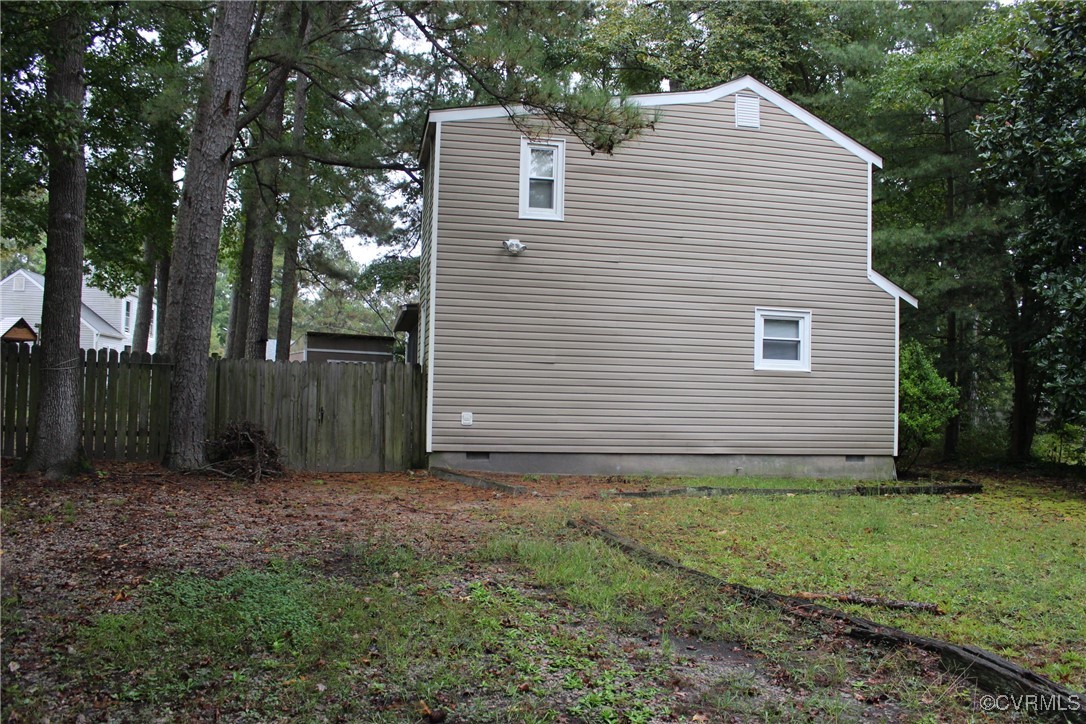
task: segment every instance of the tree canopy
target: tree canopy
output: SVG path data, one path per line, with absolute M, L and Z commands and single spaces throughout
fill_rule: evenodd
M 329 313 L 361 332 L 385 332 L 389 314 L 417 292 L 421 176 L 416 157 L 428 109 L 482 103 L 526 109 L 525 132 L 561 126 L 594 152 L 613 153 L 639 133 L 650 132 L 654 118 L 623 99 L 629 94 L 710 87 L 748 73 L 829 121 L 886 158 L 875 185 L 875 266 L 921 298 L 921 310 L 904 316 L 904 334 L 920 343 L 961 396 L 944 433 L 944 453 L 951 457 L 997 430 L 1011 456 L 1028 458 L 1038 424 L 1086 423 L 1086 281 L 1082 272 L 1084 179 L 1084 8 L 1076 3 L 935 3 L 730 1 L 493 3 L 413 1 L 390 3 L 258 3 L 245 33 L 243 84 L 233 128 L 222 226 L 215 235 L 217 295 L 199 326 L 214 327 L 205 346 L 229 354 L 260 356 L 265 341 L 279 337 L 279 353 Z M 177 273 L 173 233 L 201 86 L 210 70 L 212 23 L 223 11 L 222 4 L 11 2 L 0 16 L 3 34 L 1 263 L 42 267 L 46 223 L 48 139 L 83 138 L 87 171 L 85 268 L 95 283 L 116 292 L 141 288 L 141 310 L 157 295 L 162 313 Z M 46 101 L 48 27 L 60 12 L 77 12 L 85 28 L 85 118 L 74 125 Z M 360 243 L 379 250 L 374 261 L 359 266 L 349 251 Z

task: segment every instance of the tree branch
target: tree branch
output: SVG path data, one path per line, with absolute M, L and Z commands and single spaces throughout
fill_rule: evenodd
M 246 156 L 233 161 L 232 166 L 237 167 L 251 164 L 267 158 L 300 158 L 326 165 L 360 170 L 381 171 L 401 171 L 410 175 L 421 170 L 422 167 L 393 162 L 386 163 L 371 159 L 365 160 L 352 159 L 318 152 L 302 148 L 278 147 L 280 148 L 261 148 Z

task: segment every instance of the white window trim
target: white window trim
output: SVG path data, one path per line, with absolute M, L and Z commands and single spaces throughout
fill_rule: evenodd
M 754 370 L 765 370 L 811 372 L 811 311 L 773 308 L 755 308 L 755 335 Z M 799 336 L 800 342 L 800 360 L 767 360 L 762 357 L 764 330 L 764 323 L 766 319 L 798 320 L 800 324 Z
M 519 195 L 519 218 L 527 219 L 556 220 L 561 222 L 564 218 L 565 139 L 549 139 L 531 140 L 522 136 L 521 141 Z M 549 147 L 555 149 L 554 209 L 538 209 L 529 207 L 529 189 L 530 151 L 531 147 Z

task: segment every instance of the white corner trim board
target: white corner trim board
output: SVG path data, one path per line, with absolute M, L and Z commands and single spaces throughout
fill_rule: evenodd
M 426 452 L 433 452 L 433 411 L 435 367 L 435 330 L 437 248 L 439 216 L 440 159 L 442 121 L 438 121 L 435 126 L 433 168 L 433 207 L 431 219 L 431 240 L 429 274 L 429 309 L 427 331 L 427 387 L 425 428 Z
M 753 92 L 812 128 L 863 160 L 881 168 L 882 160 L 880 156 L 800 106 L 750 76 L 745 76 L 728 83 L 700 91 L 649 94 L 629 96 L 625 101 L 645 107 L 707 103 L 744 90 Z M 429 111 L 428 123 L 472 120 L 531 114 L 524 106 L 479 106 L 433 110 Z

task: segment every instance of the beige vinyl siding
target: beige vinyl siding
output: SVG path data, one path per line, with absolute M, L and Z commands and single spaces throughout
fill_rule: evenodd
M 429 303 L 431 298 L 430 281 L 430 273 L 433 225 L 434 189 L 434 148 L 430 148 L 423 171 L 423 213 L 421 225 L 420 258 L 420 277 L 419 284 L 420 296 L 418 333 L 419 337 L 419 362 L 424 368 L 428 366 L 429 347 L 428 330 L 430 315 Z
M 520 135 L 507 120 L 445 121 L 442 126 L 438 229 L 441 264 L 438 275 L 433 406 L 434 451 L 773 454 L 893 454 L 895 299 L 867 280 L 868 164 L 763 99 L 760 129 L 735 129 L 732 96 L 711 103 L 663 107 L 655 130 L 620 148 L 614 156 L 590 155 L 574 138 L 566 137 L 565 221 L 520 220 L 518 214 Z M 812 311 L 811 373 L 754 370 L 755 307 Z M 516 258 L 501 250 L 502 239 L 518 237 L 528 249 Z M 460 426 L 462 411 L 473 412 L 473 426 Z

